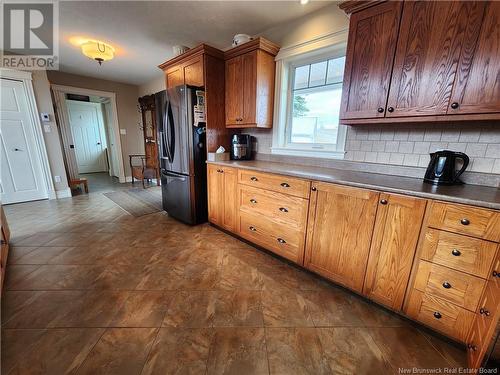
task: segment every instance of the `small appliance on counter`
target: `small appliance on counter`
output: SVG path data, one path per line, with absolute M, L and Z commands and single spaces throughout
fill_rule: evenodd
M 250 134 L 234 134 L 231 139 L 231 148 L 230 152 L 231 160 L 251 160 L 252 156 L 252 140 Z
M 436 185 L 457 185 L 464 183 L 458 178 L 465 170 L 469 163 L 469 158 L 465 153 L 446 150 L 440 150 L 430 154 L 431 159 L 427 168 L 424 178 L 424 182 Z M 457 169 L 457 161 L 460 160 L 462 165 L 460 169 Z

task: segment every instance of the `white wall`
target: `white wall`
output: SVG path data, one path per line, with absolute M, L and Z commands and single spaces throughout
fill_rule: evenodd
M 141 85 L 139 85 L 139 97 L 145 96 L 146 95 L 150 95 L 166 89 L 166 85 L 165 78 L 163 72 L 159 71 L 158 76 L 148 82 L 145 83 Z

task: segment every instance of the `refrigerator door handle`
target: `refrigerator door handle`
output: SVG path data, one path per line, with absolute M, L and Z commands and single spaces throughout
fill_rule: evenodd
M 175 153 L 175 130 L 174 121 L 171 104 L 168 100 L 167 107 L 168 116 L 167 127 L 168 125 L 170 132 L 169 130 L 170 139 L 168 140 L 169 152 L 169 156 L 170 162 L 173 162 L 174 157 Z
M 164 170 L 162 170 L 162 174 L 167 177 L 174 179 L 179 179 L 177 180 L 185 181 L 187 177 L 186 176 L 182 176 L 175 174 L 169 173 L 168 171 Z

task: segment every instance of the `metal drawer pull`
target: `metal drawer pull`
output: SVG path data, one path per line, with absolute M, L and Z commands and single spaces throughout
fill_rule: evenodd
M 434 312 L 433 314 L 436 319 L 441 319 L 442 315 L 438 312 Z
M 287 242 L 285 240 L 281 238 L 277 238 L 277 241 L 282 244 L 285 244 Z
M 311 189 L 313 191 L 317 191 L 317 188 L 313 186 Z
M 479 312 L 481 312 L 479 313 L 486 316 L 490 316 L 490 312 L 484 308 L 480 308 Z
M 287 188 L 291 186 L 289 184 L 284 182 L 285 183 L 281 183 L 281 186 Z
M 250 199 L 250 202 L 254 204 L 255 204 L 258 202 L 254 199 Z
M 251 226 L 250 225 L 249 229 L 254 232 L 256 232 L 257 231 L 255 227 Z
M 462 218 L 464 219 L 461 219 L 460 223 L 463 225 L 469 225 L 470 223 L 470 221 L 466 218 Z
M 451 252 L 452 255 L 455 256 L 460 256 L 461 254 L 461 252 L 457 249 L 453 249 Z
M 446 281 L 444 282 L 443 282 L 442 286 L 446 289 L 450 289 L 452 287 L 450 283 Z
M 385 205 L 389 202 L 385 199 L 381 199 L 380 202 L 382 205 Z
M 286 213 L 288 212 L 288 209 L 287 209 L 283 207 L 279 208 L 280 211 Z
M 473 344 L 468 344 L 467 347 L 468 349 L 473 351 L 477 351 L 477 346 Z
M 251 181 L 258 181 L 258 178 L 256 177 L 251 177 L 251 179 L 250 177 Z
M 500 273 L 499 273 L 495 270 L 492 271 L 492 276 L 495 277 L 500 277 Z

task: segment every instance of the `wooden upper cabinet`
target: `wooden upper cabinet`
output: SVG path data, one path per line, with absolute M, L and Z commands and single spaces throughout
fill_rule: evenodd
M 182 66 L 177 66 L 175 67 L 170 69 L 165 72 L 166 81 L 166 85 L 167 89 L 170 88 L 185 84 L 184 83 L 184 76 Z
M 392 1 L 352 14 L 350 21 L 348 43 L 344 77 L 340 118 L 347 119 L 384 117 L 391 76 L 391 72 L 396 45 L 402 7 L 402 2 Z
M 395 310 L 401 309 L 408 282 L 426 206 L 426 200 L 412 197 L 381 193 L 380 197 L 366 275 L 364 289 L 364 294 L 370 298 Z
M 404 5 L 400 31 L 394 64 L 386 116 L 391 117 L 430 115 L 439 115 L 447 113 L 453 86 L 459 64 L 460 55 L 464 45 L 471 38 L 470 31 L 479 28 L 484 2 L 438 1 L 407 1 Z
M 274 89 L 275 67 L 274 57 L 279 50 L 278 46 L 262 38 L 255 39 L 225 52 L 226 68 L 225 72 L 226 85 L 225 89 L 226 105 L 226 127 L 259 127 L 268 128 L 272 127 L 272 122 L 274 99 Z
M 241 74 L 242 66 L 242 59 L 241 55 L 225 61 L 225 79 L 226 83 L 225 96 L 226 125 L 239 125 L 240 121 L 239 119 L 243 117 L 243 75 Z
M 313 182 L 312 188 L 307 235 L 306 253 L 304 266 L 311 270 L 358 292 L 362 291 L 377 207 L 379 192 L 319 182 Z
M 203 57 L 199 56 L 194 59 L 186 62 L 183 66 L 184 74 L 184 81 L 186 85 L 197 86 L 199 87 L 204 86 L 204 70 Z
M 474 7 L 473 17 L 470 17 L 470 23 L 467 28 L 467 33 L 470 37 L 464 45 L 459 63 L 458 70 L 448 114 L 489 113 L 500 113 L 500 2 L 496 1 L 489 2 L 464 2 L 463 6 Z

